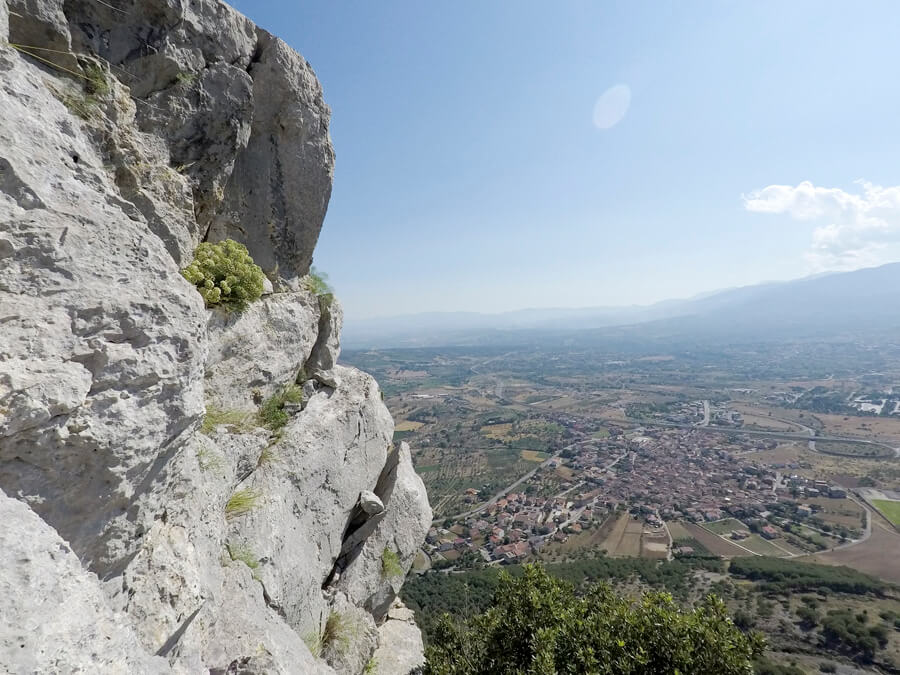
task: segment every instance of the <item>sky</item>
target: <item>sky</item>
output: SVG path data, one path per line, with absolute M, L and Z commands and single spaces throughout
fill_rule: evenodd
M 634 2 L 497 0 L 483 2 L 237 0 L 233 6 L 301 52 L 314 68 L 332 110 L 331 133 L 337 157 L 332 199 L 315 254 L 315 267 L 327 273 L 351 320 L 430 311 L 496 312 L 534 307 L 580 307 L 643 304 L 717 289 L 900 261 L 900 89 L 895 71 L 900 63 L 900 3 L 805 1 Z

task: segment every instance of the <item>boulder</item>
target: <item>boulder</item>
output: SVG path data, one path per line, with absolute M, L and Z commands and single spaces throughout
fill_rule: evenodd
M 0 591 L 0 666 L 9 673 L 105 673 L 127 675 L 132 673 L 161 674 L 173 672 L 164 658 L 152 656 L 141 647 L 126 617 L 113 612 L 109 606 L 96 576 L 83 569 L 79 560 L 64 540 L 22 502 L 8 497 L 0 490 Z

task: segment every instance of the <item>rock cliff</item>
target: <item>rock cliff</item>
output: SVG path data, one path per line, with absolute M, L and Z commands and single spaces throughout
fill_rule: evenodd
M 336 300 L 316 295 L 305 281 L 330 195 L 334 157 L 328 131 L 329 114 L 317 78 L 301 56 L 219 0 L 0 0 L 0 519 L 0 665 L 12 673 L 405 673 L 421 662 L 421 638 L 395 596 L 430 523 L 431 510 L 406 446 L 392 446 L 393 422 L 372 377 L 337 364 L 342 313 Z M 268 277 L 268 292 L 242 313 L 210 309 L 180 273 L 199 243 L 227 238 L 244 243 Z M 256 415 L 259 402 L 293 384 L 305 393 L 281 430 L 266 428 Z

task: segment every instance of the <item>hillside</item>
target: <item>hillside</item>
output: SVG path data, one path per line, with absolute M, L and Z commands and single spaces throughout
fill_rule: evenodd
M 550 343 L 562 336 L 583 343 L 617 339 L 623 336 L 636 339 L 661 340 L 699 337 L 710 342 L 735 339 L 777 339 L 884 333 L 900 328 L 900 319 L 888 309 L 900 302 L 900 262 L 879 267 L 817 276 L 786 282 L 774 282 L 713 292 L 691 299 L 665 301 L 647 306 L 524 310 L 499 314 L 455 313 L 437 313 L 348 322 L 346 343 L 351 348 L 379 348 L 395 346 L 509 345 Z

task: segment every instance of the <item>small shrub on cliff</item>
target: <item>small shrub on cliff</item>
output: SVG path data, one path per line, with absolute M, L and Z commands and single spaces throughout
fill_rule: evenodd
M 385 579 L 395 578 L 404 576 L 404 572 L 398 554 L 388 547 L 385 547 L 382 554 L 382 578 Z
M 744 634 L 729 620 L 724 603 L 712 596 L 690 612 L 681 609 L 667 593 L 647 593 L 638 602 L 618 596 L 605 584 L 594 584 L 583 596 L 576 595 L 572 585 L 549 576 L 541 567 L 525 565 L 523 577 L 515 578 L 503 573 L 490 608 L 465 622 L 455 621 L 446 614 L 438 626 L 432 644 L 426 649 L 426 675 L 536 675 L 592 673 L 598 675 L 641 675 L 653 673 L 714 673 L 718 675 L 750 675 L 753 671 L 752 659 L 763 652 L 764 642 L 758 634 Z
M 235 241 L 229 239 L 216 243 L 202 242 L 195 251 L 193 261 L 182 271 L 182 275 L 191 283 L 195 285 L 208 306 L 222 305 L 226 308 L 240 311 L 246 308 L 248 304 L 261 296 L 265 278 L 261 268 L 254 263 L 246 247 Z
M 288 385 L 264 401 L 260 407 L 258 414 L 259 423 L 272 431 L 278 431 L 287 423 L 290 417 L 285 408 L 286 403 L 302 403 L 302 388 L 296 385 Z

